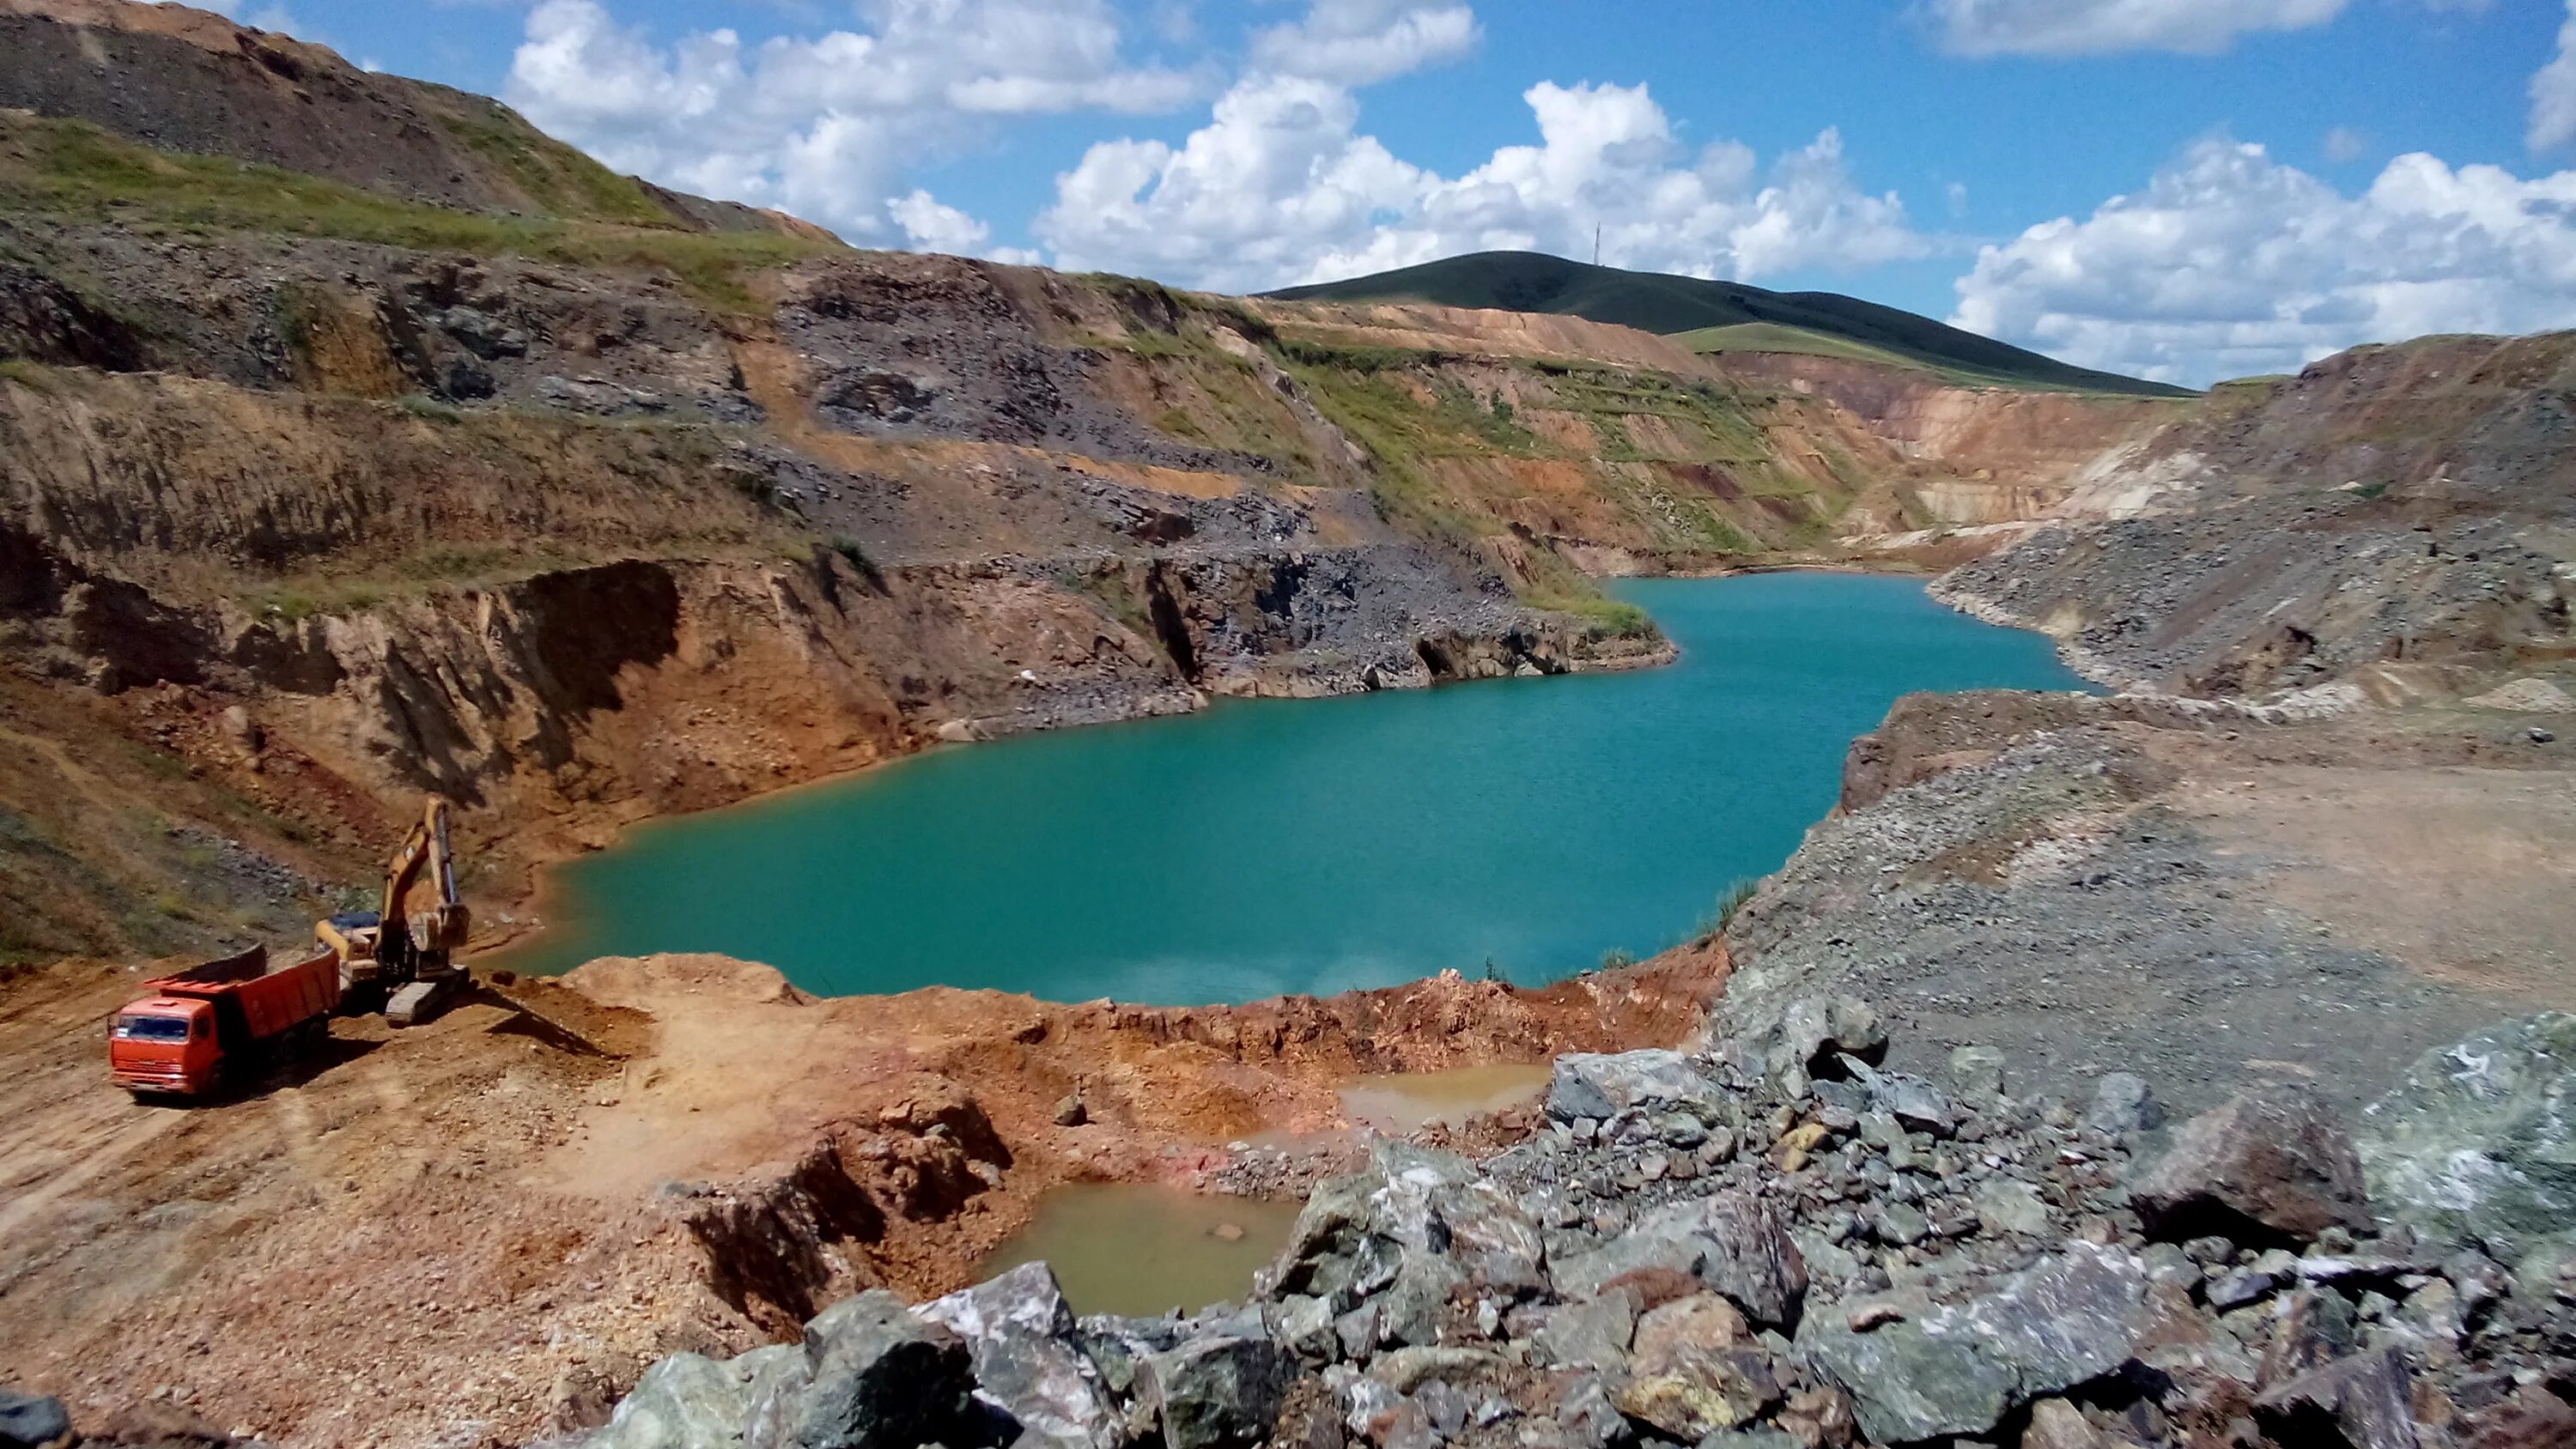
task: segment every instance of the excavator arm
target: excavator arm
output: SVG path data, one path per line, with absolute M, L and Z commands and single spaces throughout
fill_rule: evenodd
M 344 985 L 373 985 L 387 992 L 386 1014 L 395 1025 L 407 1025 L 432 1013 L 443 996 L 460 983 L 463 973 L 452 959 L 470 934 L 472 916 L 457 892 L 455 862 L 450 841 L 447 802 L 433 795 L 388 865 L 379 913 L 336 916 L 316 923 L 316 938 L 340 957 Z

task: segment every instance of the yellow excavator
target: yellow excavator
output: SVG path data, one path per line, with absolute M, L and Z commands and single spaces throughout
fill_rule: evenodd
M 433 795 L 388 867 L 380 910 L 341 913 L 316 923 L 316 939 L 339 958 L 343 990 L 363 1001 L 381 1001 L 389 1024 L 400 1028 L 433 1018 L 469 975 L 457 956 L 470 932 L 472 916 L 458 895 L 449 837 L 447 801 Z

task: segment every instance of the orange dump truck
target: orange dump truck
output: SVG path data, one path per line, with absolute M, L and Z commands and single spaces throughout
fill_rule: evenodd
M 199 1095 L 220 1085 L 228 1075 L 275 1052 L 320 1039 L 342 995 L 338 956 L 327 951 L 307 961 L 271 970 L 265 946 L 145 983 L 146 995 L 123 1008 L 110 1027 L 109 1060 L 114 1081 L 136 1094 Z

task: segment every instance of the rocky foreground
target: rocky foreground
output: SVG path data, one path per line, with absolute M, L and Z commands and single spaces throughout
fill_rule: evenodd
M 1391 1141 L 1358 1173 L 1320 1186 L 1250 1300 L 1163 1319 L 1074 1317 L 1042 1264 L 917 1307 L 875 1290 L 826 1308 L 791 1342 L 720 1360 L 680 1353 L 654 1365 L 601 1429 L 556 1443 L 594 1449 L 912 1449 L 917 1446 L 1377 1449 L 1596 1449 L 1626 1443 L 1757 1449 L 1933 1444 L 2108 1449 L 2190 1446 L 2518 1449 L 2576 1441 L 2576 1016 L 2554 1012 L 2498 1026 L 2423 1057 L 2350 1128 L 2332 1105 L 2298 1086 L 2259 1086 L 2177 1126 L 2137 1076 L 2103 1075 L 2086 1101 L 2010 1093 L 2026 1074 L 1984 1046 L 1955 1049 L 1944 1081 L 1882 1068 L 1890 1042 L 1877 1012 L 1854 997 L 1812 996 L 1763 1006 L 1723 1003 L 1700 1049 L 1560 1057 L 1539 1131 L 1484 1161 Z

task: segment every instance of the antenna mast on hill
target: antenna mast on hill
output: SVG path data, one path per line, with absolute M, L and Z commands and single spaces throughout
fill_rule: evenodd
M 1600 263 L 1600 250 L 1602 231 L 1602 227 L 1596 223 L 1596 236 L 1592 264 L 1597 267 Z

